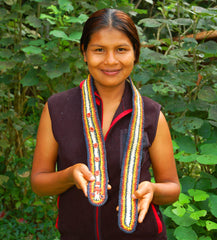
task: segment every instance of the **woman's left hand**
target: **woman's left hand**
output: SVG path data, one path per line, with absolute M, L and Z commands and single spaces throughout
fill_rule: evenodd
M 154 187 L 153 183 L 146 181 L 144 181 L 140 183 L 137 190 L 136 191 L 133 195 L 132 197 L 135 199 L 138 199 L 138 214 L 139 212 L 138 221 L 140 223 L 142 223 L 146 215 L 153 198 L 154 194 Z

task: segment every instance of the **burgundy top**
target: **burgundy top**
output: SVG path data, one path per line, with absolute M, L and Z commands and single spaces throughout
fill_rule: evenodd
M 166 230 L 158 206 L 151 204 L 147 214 L 144 220 L 140 225 L 138 222 L 135 232 L 129 234 L 120 230 L 118 226 L 118 214 L 116 210 L 118 202 L 120 177 L 124 147 L 125 143 L 132 110 L 132 94 L 130 86 L 126 81 L 124 94 L 111 124 L 110 128 L 105 137 L 105 142 L 107 158 L 107 165 L 109 180 L 109 184 L 113 187 L 108 192 L 108 200 L 103 206 L 99 207 L 92 206 L 82 192 L 74 186 L 59 196 L 59 210 L 57 226 L 61 234 L 61 240 L 145 240 L 166 240 Z M 59 171 L 78 163 L 82 163 L 87 164 L 87 157 L 86 146 L 83 131 L 81 108 L 81 91 L 80 86 L 67 91 L 53 95 L 48 100 L 48 105 L 52 124 L 52 128 L 54 136 L 59 145 L 57 163 Z M 140 175 L 140 181 L 150 181 L 150 176 L 149 169 L 151 162 L 148 150 L 152 143 L 155 137 L 161 106 L 157 103 L 147 97 L 143 97 L 145 118 L 145 138 L 143 142 L 143 156 Z M 95 92 L 96 101 L 100 120 L 102 116 L 103 104 L 101 99 L 97 92 Z

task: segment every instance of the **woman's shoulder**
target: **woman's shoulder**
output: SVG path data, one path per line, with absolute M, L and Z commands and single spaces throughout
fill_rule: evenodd
M 150 98 L 145 96 L 142 96 L 144 105 L 144 109 L 146 113 L 147 111 L 148 115 L 150 113 L 157 112 L 158 115 L 161 109 L 161 105 L 157 102 Z
M 48 103 L 51 102 L 55 102 L 55 103 L 68 101 L 74 98 L 80 97 L 80 87 L 74 87 L 76 88 L 72 88 L 62 92 L 56 93 L 49 97 L 48 99 Z

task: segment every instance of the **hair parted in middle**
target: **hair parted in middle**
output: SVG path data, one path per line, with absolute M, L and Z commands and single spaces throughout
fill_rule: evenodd
M 84 26 L 82 35 L 80 41 L 80 50 L 82 54 L 86 51 L 91 38 L 91 35 L 100 30 L 103 28 L 107 28 L 111 27 L 122 32 L 127 35 L 133 46 L 135 55 L 135 63 L 138 63 L 139 59 L 140 51 L 140 42 L 137 30 L 133 21 L 125 12 L 116 9 L 112 9 L 106 8 L 107 9 L 102 9 L 97 11 L 90 16 L 86 22 Z

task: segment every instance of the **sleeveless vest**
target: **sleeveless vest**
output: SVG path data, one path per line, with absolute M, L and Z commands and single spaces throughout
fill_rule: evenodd
M 113 187 L 108 192 L 108 200 L 102 207 L 95 207 L 89 203 L 88 199 L 84 196 L 83 192 L 74 186 L 59 196 L 58 217 L 57 227 L 60 232 L 62 240 L 144 240 L 166 240 L 166 230 L 158 206 L 151 204 L 143 223 L 137 225 L 135 232 L 129 234 L 120 230 L 118 226 L 118 214 L 116 210 L 118 203 L 119 187 L 122 162 L 129 123 L 132 110 L 132 95 L 129 83 L 126 82 L 124 94 L 111 124 L 110 128 L 105 137 L 105 143 L 107 158 L 107 165 L 109 180 L 109 184 Z M 81 104 L 81 91 L 80 86 L 67 91 L 53 95 L 48 100 L 48 106 L 52 124 L 52 128 L 54 136 L 59 145 L 57 161 L 57 165 L 59 171 L 78 163 L 83 163 L 87 165 L 87 155 L 82 123 Z M 154 140 L 161 106 L 157 103 L 147 97 L 143 97 L 145 117 L 145 140 L 143 146 L 143 157 L 140 174 L 140 181 L 151 181 L 149 170 L 151 162 L 148 150 Z M 103 104 L 97 92 L 95 92 L 96 102 L 100 119 L 102 116 Z

